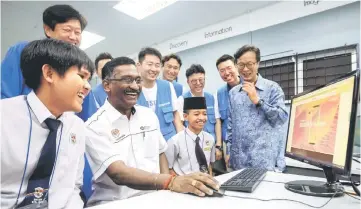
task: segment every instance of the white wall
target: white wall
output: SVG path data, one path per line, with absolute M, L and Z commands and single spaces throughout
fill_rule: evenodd
M 252 43 L 261 49 L 261 55 L 267 55 L 284 51 L 292 50 L 292 52 L 285 53 L 277 56 L 284 56 L 296 53 L 301 53 L 324 49 L 341 46 L 347 44 L 355 44 L 360 42 L 360 2 L 356 2 L 347 5 L 308 16 L 273 26 L 248 33 L 201 46 L 177 53 L 181 56 L 183 64 L 179 78 L 179 82 L 186 85 L 185 71 L 191 64 L 196 63 L 200 64 L 206 69 L 206 83 L 205 90 L 209 92 L 214 93 L 219 87 L 223 85 L 223 81 L 220 78 L 215 65 L 217 58 L 226 53 L 233 55 L 236 50 L 243 45 Z M 266 57 L 269 59 L 274 57 Z

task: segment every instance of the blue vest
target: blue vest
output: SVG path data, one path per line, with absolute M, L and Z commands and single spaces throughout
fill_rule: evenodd
M 183 86 L 175 81 L 172 82 L 172 83 L 174 87 L 177 97 L 177 98 L 183 94 Z
M 166 141 L 176 134 L 176 130 L 174 125 L 173 123 L 174 119 L 172 101 L 170 86 L 170 82 L 162 80 L 156 80 L 157 84 L 157 94 L 155 112 L 158 118 L 160 125 L 161 132 Z M 137 101 L 137 104 L 142 106 L 149 107 L 148 103 L 145 98 L 145 97 L 142 91 Z
M 1 64 L 1 99 L 16 97 L 16 96 L 29 94 L 31 90 L 27 85 L 25 85 L 22 73 L 20 66 L 20 59 L 21 53 L 25 47 L 29 42 L 20 42 L 9 48 Z
M 227 128 L 228 116 L 228 108 L 229 98 L 229 94 L 228 90 L 227 85 L 226 85 L 217 90 L 217 94 L 218 106 L 220 114 L 221 119 L 222 135 L 222 141 L 225 141 L 226 139 Z
M 96 101 L 99 105 L 99 107 L 103 106 L 103 104 L 104 104 L 107 97 L 107 95 L 104 89 L 102 84 L 97 85 L 93 90 L 92 90 Z
M 214 110 L 215 103 L 213 95 L 210 94 L 206 92 L 204 92 L 205 100 L 206 98 L 207 112 L 207 121 L 204 127 L 204 131 L 208 132 L 210 134 L 214 137 L 214 140 L 216 140 L 215 129 L 216 120 L 215 115 L 215 108 Z M 183 95 L 184 98 L 192 97 L 190 90 Z M 188 127 L 188 123 L 186 120 L 185 123 L 186 127 Z

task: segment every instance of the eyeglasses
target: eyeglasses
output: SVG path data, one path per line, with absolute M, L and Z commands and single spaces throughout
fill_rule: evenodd
M 192 83 L 190 84 L 196 85 L 198 81 L 200 84 L 204 84 L 205 80 L 204 78 L 199 78 L 201 79 L 196 79 L 189 81 Z
M 106 80 L 112 81 L 116 81 L 121 82 L 126 84 L 130 84 L 128 85 L 132 84 L 135 80 L 135 83 L 139 85 L 141 84 L 142 80 L 140 77 L 134 77 L 136 78 L 128 76 L 127 76 L 122 78 L 117 79 L 119 78 L 114 78 L 108 79 Z
M 230 66 L 228 66 L 228 67 L 220 69 L 219 70 L 220 73 L 225 73 L 227 71 L 232 71 L 232 67 Z
M 237 65 L 238 69 L 242 70 L 246 67 L 245 66 L 249 69 L 253 69 L 255 64 L 256 64 L 256 62 L 252 63 L 254 62 L 250 62 L 246 64 L 242 63 L 237 63 Z

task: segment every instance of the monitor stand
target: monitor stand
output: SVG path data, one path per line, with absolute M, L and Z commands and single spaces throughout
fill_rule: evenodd
M 285 184 L 285 188 L 290 191 L 297 193 L 311 196 L 326 197 L 339 197 L 344 195 L 344 190 L 343 186 L 339 183 L 338 184 L 336 175 L 331 168 L 324 167 L 323 169 L 327 180 L 327 182 L 308 180 L 300 180 L 288 182 Z

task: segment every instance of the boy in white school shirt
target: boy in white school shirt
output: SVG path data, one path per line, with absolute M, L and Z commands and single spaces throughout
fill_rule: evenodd
M 215 142 L 213 136 L 203 130 L 205 124 L 207 120 L 207 110 L 205 97 L 189 97 L 184 99 L 184 118 L 188 123 L 188 127 L 171 138 L 168 142 L 168 147 L 166 154 L 170 170 L 178 175 L 183 175 L 198 171 L 211 174 L 212 176 L 212 165 L 215 161 Z
M 27 96 L 22 95 L 0 101 L 2 122 L 1 127 L 1 208 L 56 208 L 63 208 L 76 209 L 83 208 L 84 204 L 79 194 L 82 183 L 82 178 L 84 163 L 85 139 L 85 127 L 83 121 L 71 112 L 81 112 L 83 100 L 90 90 L 89 80 L 94 70 L 92 62 L 84 52 L 74 45 L 63 41 L 52 39 L 45 39 L 31 42 L 22 51 L 20 64 L 25 82 L 32 90 Z
M 169 174 L 168 163 L 164 153 L 167 148 L 167 144 L 160 130 L 159 122 L 155 113 L 149 108 L 136 105 L 137 100 L 142 89 L 141 78 L 132 59 L 125 57 L 121 57 L 113 59 L 104 66 L 102 70 L 103 80 L 103 87 L 107 93 L 108 97 L 103 106 L 86 122 L 87 130 L 86 152 L 93 174 L 93 183 L 94 191 L 86 206 L 92 206 L 135 196 L 145 192 L 139 190 L 170 190 L 182 193 L 193 193 L 200 196 L 207 194 L 212 194 L 213 191 L 208 189 L 204 184 L 207 184 L 215 189 L 219 188 L 216 182 L 210 175 L 199 173 L 194 173 L 186 176 L 178 177 Z

